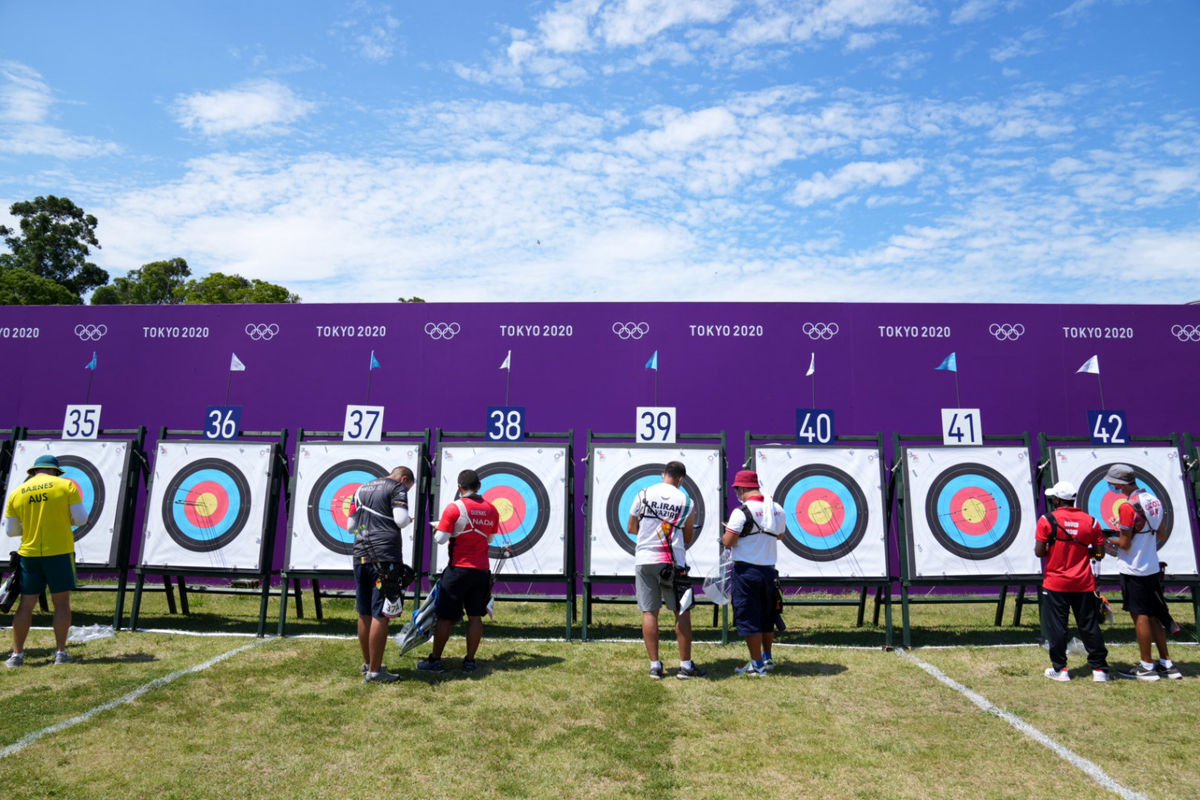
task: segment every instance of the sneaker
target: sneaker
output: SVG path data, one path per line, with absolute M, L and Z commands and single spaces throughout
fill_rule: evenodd
M 740 675 L 747 675 L 753 677 L 765 677 L 767 674 L 765 663 L 763 667 L 756 667 L 751 660 L 744 666 L 735 668 L 734 673 Z
M 473 672 L 477 670 L 477 664 L 475 659 L 470 659 L 464 658 L 461 668 L 463 672 Z
M 765 658 L 764 661 L 764 670 L 769 671 L 775 669 L 776 664 L 773 658 Z
M 53 663 L 55 665 L 59 665 L 72 663 L 73 660 L 66 651 L 57 651 L 54 658 Z
M 368 672 L 364 673 L 363 680 L 364 683 L 377 682 L 388 683 L 400 680 L 400 676 L 396 674 L 388 672 L 385 668 L 381 667 L 381 669 L 378 673 Z
M 1155 671 L 1161 678 L 1172 679 L 1182 679 L 1182 674 L 1177 665 L 1172 664 L 1169 668 L 1164 665 L 1161 660 L 1155 661 Z
M 365 663 L 361 665 L 361 674 L 367 674 L 369 671 L 369 666 Z M 387 668 L 386 664 L 381 664 L 380 671 L 382 672 L 386 672 Z
M 1052 666 L 1044 670 L 1044 675 L 1048 678 L 1056 681 L 1065 682 L 1070 680 L 1070 675 L 1066 669 L 1057 669 Z
M 443 673 L 445 669 L 441 658 L 420 659 L 416 666 L 417 670 L 426 672 L 437 673 Z
M 14 668 L 22 666 L 24 664 L 25 656 L 23 652 L 21 653 L 12 653 L 5 663 L 6 668 Z
M 1121 677 L 1140 680 L 1151 681 L 1156 681 L 1160 679 L 1158 671 L 1153 667 L 1147 669 L 1139 663 L 1128 670 L 1120 673 Z
M 707 676 L 707 671 L 694 665 L 692 668 L 687 668 L 680 666 L 676 674 L 676 678 L 683 680 L 693 678 L 702 678 Z
M 660 664 L 658 665 L 651 665 L 649 673 L 652 679 L 662 679 L 664 675 L 664 667 Z
M 1093 682 L 1107 682 L 1111 680 L 1111 671 L 1107 668 L 1093 670 Z

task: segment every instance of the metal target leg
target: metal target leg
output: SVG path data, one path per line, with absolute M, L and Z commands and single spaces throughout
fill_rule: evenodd
M 130 630 L 136 630 L 137 626 L 145 577 L 142 572 L 138 571 L 136 575 L 136 579 L 134 595 L 130 618 Z
M 323 620 L 323 611 L 321 601 L 321 594 L 318 580 L 314 578 L 312 582 L 314 610 L 315 619 L 319 621 Z M 418 583 L 418 591 L 415 598 L 415 602 L 419 605 L 420 599 Z
M 868 586 L 862 586 L 860 592 L 858 610 L 856 623 L 856 627 L 860 628 L 863 627 L 865 615 L 866 605 L 868 594 Z
M 1019 585 L 1019 592 L 1015 601 L 1015 607 L 1012 625 L 1019 626 L 1021 621 L 1023 606 L 1025 602 L 1026 586 L 1025 582 Z
M 881 585 L 876 587 L 873 612 L 873 626 L 878 627 L 881 607 L 881 599 L 885 588 Z
M 1003 614 L 1006 603 L 1008 590 L 1007 584 L 1000 586 L 1000 593 L 998 598 L 994 622 L 994 626 L 999 627 L 1003 625 Z
M 174 588 L 169 575 L 161 575 L 163 581 L 165 593 L 167 598 L 168 608 L 169 613 L 173 615 L 178 612 L 175 600 Z
M 178 587 L 179 591 L 180 607 L 183 615 L 190 615 L 190 610 L 188 601 L 187 588 L 184 576 L 178 576 Z
M 279 620 L 277 630 L 277 635 L 281 637 L 285 636 L 285 630 L 288 600 L 288 577 L 286 573 L 282 575 L 281 586 L 281 596 Z M 297 579 L 297 593 L 299 593 L 299 582 Z
M 294 588 L 296 611 L 296 615 L 297 619 L 302 619 L 304 615 L 302 596 L 302 587 L 300 578 L 294 578 Z M 281 581 L 282 598 L 281 601 L 286 606 L 287 592 L 287 579 L 285 575 Z

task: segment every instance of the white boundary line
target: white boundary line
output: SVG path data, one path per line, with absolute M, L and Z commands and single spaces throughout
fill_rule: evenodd
M 152 690 L 173 682 L 182 677 L 208 669 L 216 664 L 262 643 L 262 639 L 223 653 L 202 663 L 155 679 L 122 696 L 95 707 L 77 716 L 28 734 L 12 744 L 0 750 L 0 759 L 6 758 L 19 752 L 44 737 L 67 729 L 87 721 L 97 714 L 111 709 L 121 704 L 131 703 Z
M 1047 748 L 1086 774 L 1105 789 L 1127 800 L 1148 800 L 1147 796 L 1130 789 L 1117 782 L 1094 763 L 1055 741 L 1019 717 L 998 707 L 986 698 L 954 680 L 935 666 L 899 648 L 897 653 L 929 674 L 943 684 L 957 691 L 985 712 L 994 714 L 1028 737 Z

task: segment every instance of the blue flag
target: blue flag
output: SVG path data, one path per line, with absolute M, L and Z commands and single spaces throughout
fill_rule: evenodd
M 94 371 L 97 367 L 97 355 L 94 351 L 92 357 L 89 363 L 85 365 L 85 369 L 92 370 Z
M 381 368 L 381 364 L 377 359 L 375 355 L 374 350 L 372 350 L 370 356 L 370 361 L 369 370 L 373 370 L 377 368 Z
M 647 362 L 645 366 L 646 369 L 653 369 L 657 371 L 658 367 L 658 352 L 659 351 L 655 350 L 651 358 Z
M 934 369 L 941 370 L 947 370 L 953 372 L 957 372 L 956 353 L 952 352 Z

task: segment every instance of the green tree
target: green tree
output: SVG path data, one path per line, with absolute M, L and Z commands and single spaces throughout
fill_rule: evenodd
M 422 303 L 426 302 L 424 299 L 417 296 L 412 296 L 414 297 L 408 298 L 401 297 L 397 300 L 402 303 Z
M 79 303 L 79 298 L 68 289 L 55 281 L 33 274 L 24 269 L 0 267 L 0 305 L 73 305 Z
M 52 281 L 66 288 L 74 297 L 73 303 L 80 303 L 83 294 L 108 282 L 108 273 L 86 259 L 90 254 L 89 245 L 100 248 L 95 232 L 98 223 L 95 217 L 85 213 L 70 200 L 51 195 L 13 204 L 9 208 L 12 216 L 19 218 L 19 232 L 0 224 L 0 234 L 11 252 L 0 255 L 0 271 L 19 269 L 34 276 Z M 14 280 L 27 284 L 27 279 L 17 275 Z
M 96 289 L 91 298 L 91 304 L 118 304 L 141 305 L 179 304 L 184 302 L 184 291 L 191 271 L 185 259 L 175 258 L 169 260 L 152 262 L 130 271 L 126 276 L 114 278 L 111 284 Z
M 300 297 L 281 286 L 257 279 L 249 280 L 239 275 L 227 275 L 217 271 L 199 280 L 189 280 L 183 289 L 183 302 L 188 304 L 273 303 L 300 303 Z

